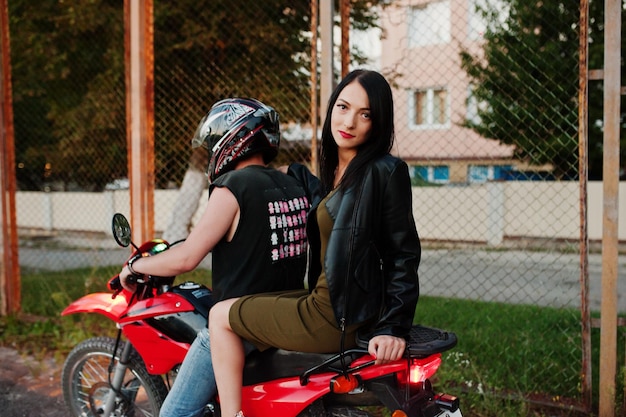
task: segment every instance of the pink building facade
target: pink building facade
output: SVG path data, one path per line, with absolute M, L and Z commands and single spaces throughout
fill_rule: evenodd
M 380 66 L 383 73 L 392 81 L 396 112 L 396 152 L 413 167 L 413 173 L 430 182 L 443 183 L 465 183 L 482 182 L 503 179 L 505 172 L 521 167 L 520 162 L 513 159 L 513 146 L 500 144 L 497 140 L 483 138 L 471 130 L 462 126 L 465 120 L 476 117 L 475 109 L 476 103 L 472 102 L 469 80 L 461 66 L 460 49 L 467 49 L 475 53 L 480 53 L 479 45 L 484 28 L 480 18 L 475 14 L 474 0 L 448 0 L 438 1 L 416 0 L 392 1 L 381 13 L 382 38 L 380 52 Z

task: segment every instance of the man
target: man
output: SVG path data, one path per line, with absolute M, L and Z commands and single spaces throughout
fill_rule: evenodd
M 278 115 L 272 108 L 252 99 L 231 98 L 216 103 L 200 123 L 192 141 L 193 147 L 204 146 L 209 150 L 209 200 L 204 214 L 183 243 L 155 256 L 132 259 L 119 275 L 123 286 L 132 291 L 135 287 L 126 280 L 131 275 L 147 275 L 172 276 L 192 270 L 212 251 L 213 295 L 216 301 L 253 293 L 303 288 L 307 247 L 305 224 L 309 204 L 303 188 L 295 179 L 266 165 L 277 156 L 280 140 Z M 208 330 L 203 328 L 192 345 L 181 367 L 174 384 L 161 409 L 161 417 L 203 416 L 205 405 L 217 394 L 211 359 Z

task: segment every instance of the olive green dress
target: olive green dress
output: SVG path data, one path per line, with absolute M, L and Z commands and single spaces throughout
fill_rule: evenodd
M 232 305 L 229 315 L 230 324 L 235 333 L 254 344 L 260 351 L 272 347 L 295 351 L 321 353 L 340 352 L 341 332 L 337 324 L 332 307 L 327 282 L 323 269 L 314 288 L 310 294 L 305 290 L 244 296 Z M 317 211 L 317 221 L 319 226 L 321 242 L 321 264 L 324 265 L 324 257 L 329 236 L 334 223 L 324 204 L 332 192 L 319 205 Z M 360 325 L 346 326 L 345 344 L 344 349 L 355 347 L 355 333 Z

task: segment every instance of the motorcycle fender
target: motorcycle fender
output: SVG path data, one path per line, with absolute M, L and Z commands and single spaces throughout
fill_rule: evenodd
M 126 311 L 128 306 L 127 301 L 122 295 L 112 299 L 112 293 L 91 293 L 80 298 L 74 301 L 65 308 L 61 314 L 63 316 L 78 313 L 99 313 L 116 322 L 118 322 L 122 316 Z
M 299 377 L 282 379 L 270 381 L 256 385 L 244 386 L 242 393 L 242 409 L 252 415 L 297 415 L 316 400 L 330 393 L 330 380 L 338 374 L 336 373 L 313 374 L 306 385 L 302 386 Z M 361 376 L 363 380 L 371 380 L 385 375 L 407 371 L 407 364 L 405 358 L 385 365 L 367 367 L 356 373 Z M 356 367 L 373 359 L 370 355 L 366 355 L 354 361 L 351 366 Z M 461 417 L 455 415 L 451 417 Z
M 330 392 L 330 379 L 337 374 L 325 374 L 313 375 L 306 386 L 302 386 L 298 377 L 281 379 L 270 381 L 256 385 L 244 386 L 242 392 L 242 409 L 247 413 L 257 415 L 295 416 L 299 414 L 309 405 Z
M 311 375 L 306 385 L 301 385 L 300 377 L 287 378 L 269 381 L 256 385 L 244 386 L 242 393 L 242 410 L 253 415 L 297 415 L 316 400 L 330 393 L 330 380 L 339 374 L 335 372 Z M 365 379 L 372 379 L 388 374 L 405 370 L 407 366 L 406 360 L 400 360 L 390 364 L 365 368 L 357 373 Z M 353 366 L 358 366 L 373 359 L 370 355 L 366 355 L 354 361 Z
M 158 295 L 158 297 L 149 298 L 138 301 L 129 308 L 125 316 L 121 318 L 120 323 L 127 323 L 154 317 L 175 314 L 183 312 L 194 311 L 194 306 L 186 299 L 178 294 L 169 292 Z
M 149 374 L 158 375 L 167 373 L 177 365 L 181 364 L 189 348 L 188 344 L 175 341 L 163 334 L 153 327 L 142 321 L 139 321 L 125 324 L 122 328 L 123 333 L 143 359 Z

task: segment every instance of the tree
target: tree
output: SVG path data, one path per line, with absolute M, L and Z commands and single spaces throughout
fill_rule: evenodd
M 157 48 L 157 55 L 174 56 L 174 72 L 171 67 L 161 69 L 177 76 L 161 78 L 159 86 L 170 91 L 180 91 L 180 97 L 194 97 L 192 100 L 176 100 L 189 106 L 185 110 L 177 109 L 177 113 L 194 115 L 181 130 L 177 119 L 160 126 L 169 132 L 187 135 L 171 141 L 179 146 L 179 153 L 188 152 L 189 137 L 201 117 L 217 99 L 232 96 L 251 96 L 277 108 L 282 121 L 305 122 L 309 120 L 309 61 L 310 45 L 308 33 L 310 27 L 309 2 L 289 2 L 289 6 L 275 2 L 265 2 L 258 10 L 249 4 L 240 8 L 220 2 L 206 15 L 206 9 L 192 2 L 187 10 L 170 4 L 161 16 L 167 17 L 169 27 L 175 26 L 175 30 L 158 32 L 166 38 L 161 42 L 155 39 L 156 45 L 169 45 L 169 48 Z M 163 236 L 167 241 L 175 241 L 186 237 L 194 214 L 198 207 L 198 199 L 206 183 L 202 170 L 208 163 L 194 151 L 184 177 L 178 173 L 171 175 L 176 178 L 183 177 L 178 196 Z M 353 22 L 362 30 L 374 25 L 376 17 L 368 2 L 356 1 L 351 10 Z M 293 161 L 294 157 L 308 155 L 309 149 L 303 150 L 296 142 L 289 147 L 290 156 L 285 158 L 285 142 L 277 159 L 285 163 Z M 176 157 L 177 152 L 157 153 L 157 163 L 164 167 L 170 165 L 167 161 Z M 189 68 L 201 68 L 203 74 L 189 74 Z M 194 85 L 181 83 L 186 78 L 195 79 Z M 172 140 L 171 135 L 157 135 L 157 139 Z M 171 148 L 157 146 L 157 152 Z M 157 108 L 160 99 L 166 96 L 157 94 Z M 253 30 L 249 30 L 251 21 L 254 21 Z
M 14 0 L 9 4 L 14 86 L 16 152 L 20 188 L 39 189 L 50 183 L 75 184 L 82 189 L 100 190 L 112 180 L 126 175 L 126 152 L 123 2 L 116 0 L 67 1 L 45 0 L 38 1 Z M 174 2 L 154 2 L 156 179 L 158 187 L 166 187 L 172 180 L 178 184 L 184 176 L 191 153 L 189 142 L 197 123 L 214 101 L 229 96 L 253 96 L 277 108 L 283 121 L 308 121 L 309 115 L 310 2 L 306 1 L 269 0 L 252 3 L 246 0 L 216 0 L 208 2 L 182 0 Z M 358 0 L 352 3 L 352 20 L 362 28 L 371 26 L 376 16 L 371 6 L 379 2 Z
M 75 184 L 90 189 L 100 189 L 111 179 L 122 176 L 126 173 L 123 52 L 123 16 L 120 1 L 95 1 L 91 2 L 43 0 L 39 2 L 16 0 L 9 3 L 16 144 L 17 178 L 21 189 L 41 189 L 50 183 Z
M 473 98 L 478 104 L 478 119 L 466 121 L 466 125 L 485 137 L 515 146 L 517 157 L 536 165 L 551 164 L 557 177 L 566 178 L 578 177 L 578 44 L 579 10 L 562 1 L 549 2 L 532 0 L 502 0 L 477 9 L 488 24 L 480 54 L 475 56 L 465 49 L 461 54 L 462 66 L 471 80 Z M 595 84 L 590 91 L 589 149 L 590 165 L 590 178 L 597 178 L 601 171 L 602 149 L 601 116 L 596 109 L 602 108 L 602 96 Z M 590 26 L 590 64 L 602 63 L 602 30 L 601 1 L 591 1 L 591 14 L 594 18 Z M 626 150 L 626 143 L 622 138 L 622 148 Z

